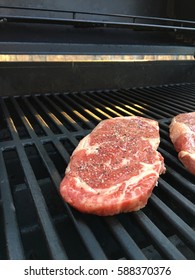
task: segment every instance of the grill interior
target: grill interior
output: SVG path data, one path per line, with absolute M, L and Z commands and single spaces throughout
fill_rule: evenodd
M 51 94 L 1 97 L 0 110 L 1 125 L 0 130 L 0 220 L 4 222 L 0 229 L 0 259 L 165 259 L 195 259 L 195 178 L 182 165 L 177 159 L 177 155 L 170 141 L 168 129 L 172 117 L 183 112 L 195 111 L 195 84 L 179 84 L 151 87 L 81 92 L 71 92 Z M 108 118 L 126 115 L 135 115 L 152 118 L 159 122 L 161 139 L 159 150 L 164 157 L 167 170 L 165 174 L 161 176 L 146 207 L 138 212 L 117 215 L 112 217 L 99 217 L 79 213 L 63 202 L 58 193 L 59 185 L 72 152 L 82 137 L 89 133 L 99 121 Z

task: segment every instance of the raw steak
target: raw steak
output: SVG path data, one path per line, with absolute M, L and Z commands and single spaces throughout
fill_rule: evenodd
M 156 184 L 160 174 L 165 171 L 164 160 L 160 153 L 156 151 L 160 141 L 158 124 L 156 121 L 140 117 L 132 116 L 134 117 L 118 117 L 101 121 L 89 135 L 82 139 L 72 155 L 63 180 L 60 186 L 60 192 L 64 200 L 80 211 L 82 212 L 105 216 L 106 215 L 112 215 L 123 212 L 135 211 L 145 206 Z
M 175 149 L 178 153 L 178 157 L 185 167 L 193 174 L 195 174 L 195 112 L 190 112 L 192 113 L 186 113 L 180 114 L 174 117 L 170 125 L 170 137 Z

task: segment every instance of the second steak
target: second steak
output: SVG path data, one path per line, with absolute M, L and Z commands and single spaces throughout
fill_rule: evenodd
M 186 113 L 180 114 L 174 117 L 170 125 L 170 137 L 175 148 L 178 153 L 178 157 L 183 164 L 186 168 L 187 170 L 193 174 L 195 174 L 195 112 L 189 112 L 191 113 Z

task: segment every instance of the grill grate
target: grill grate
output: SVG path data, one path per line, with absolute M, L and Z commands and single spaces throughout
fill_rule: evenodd
M 195 84 L 182 84 L 166 86 L 84 92 L 10 97 L 2 97 L 0 105 L 1 126 L 0 137 L 0 163 L 1 167 L 0 180 L 1 184 L 0 193 L 0 219 L 2 223 L 0 230 L 0 259 L 6 259 L 137 259 L 195 259 L 195 179 L 193 175 L 189 174 L 178 160 L 177 155 L 169 139 L 168 127 L 171 119 L 174 115 L 184 112 L 195 111 Z M 79 213 L 63 202 L 58 193 L 58 188 L 71 154 L 81 138 L 90 132 L 92 128 L 104 119 L 124 115 L 136 115 L 157 119 L 160 125 L 161 141 L 159 149 L 165 159 L 167 171 L 159 180 L 159 185 L 154 190 L 153 194 L 145 208 L 137 212 L 117 215 L 112 217 L 98 217 Z

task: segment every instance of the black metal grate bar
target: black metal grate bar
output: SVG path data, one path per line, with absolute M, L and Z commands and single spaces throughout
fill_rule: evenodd
M 108 217 L 104 219 L 106 220 L 105 221 L 108 225 L 111 231 L 120 244 L 123 249 L 128 257 L 128 258 L 133 259 L 145 260 L 146 258 L 146 257 L 141 250 L 128 233 L 118 220 L 113 217 Z
M 3 158 L 2 153 L 0 153 L 0 162 L 1 170 L 0 174 L 1 190 L 1 194 L 3 207 L 4 217 L 5 230 L 6 240 L 8 259 L 25 259 L 21 240 L 19 227 L 18 227 L 14 204 L 8 180 L 8 176 L 7 176 L 5 164 Z
M 195 85 L 191 84 L 142 88 L 66 93 L 1 98 L 0 114 L 4 120 L 2 137 L 0 143 L 0 158 L 2 169 L 0 176 L 1 192 L 1 200 L 4 217 L 4 229 L 7 246 L 7 257 L 11 259 L 29 258 L 26 252 L 28 243 L 24 238 L 24 232 L 38 232 L 37 225 L 28 225 L 21 229 L 19 225 L 19 211 L 14 211 L 15 200 L 13 190 L 23 190 L 27 187 L 30 191 L 35 207 L 28 210 L 38 217 L 38 223 L 45 238 L 49 254 L 45 248 L 44 258 L 63 259 L 67 258 L 86 259 L 116 259 L 120 258 L 135 259 L 195 259 L 195 240 L 194 236 L 195 220 L 195 178 L 183 166 L 178 160 L 177 155 L 169 138 L 169 124 L 172 117 L 178 113 L 191 110 L 195 112 Z M 123 115 L 138 115 L 159 120 L 161 139 L 159 150 L 164 157 L 167 171 L 159 180 L 158 187 L 155 187 L 153 194 L 145 208 L 135 213 L 123 214 L 114 217 L 98 218 L 96 227 L 95 217 L 79 213 L 63 202 L 58 192 L 60 182 L 64 174 L 64 170 L 69 161 L 72 152 L 77 145 L 79 140 L 91 131 L 94 126 L 104 119 Z M 16 183 L 10 176 L 9 171 L 4 153 L 15 150 L 24 173 Z M 24 221 L 28 218 L 28 214 L 24 213 Z M 73 248 L 76 243 L 78 247 L 78 251 Z M 9 185 L 11 180 L 13 186 Z M 10 226 L 14 229 L 11 232 Z

